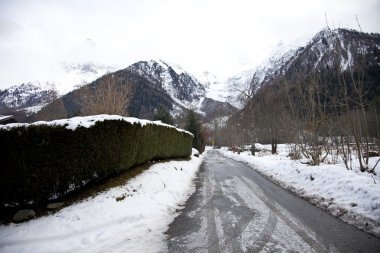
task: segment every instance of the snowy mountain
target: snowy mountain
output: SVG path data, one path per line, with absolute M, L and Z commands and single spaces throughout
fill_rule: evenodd
M 257 82 L 261 83 L 267 78 L 274 75 L 282 66 L 286 62 L 294 55 L 302 41 L 298 40 L 291 44 L 287 44 L 280 42 L 272 51 L 269 57 L 258 66 L 250 68 L 246 68 L 246 70 L 238 72 L 226 78 L 221 78 L 207 71 L 196 75 L 197 79 L 203 84 L 206 90 L 206 96 L 217 100 L 227 102 L 238 108 L 242 108 L 247 98 L 246 93 L 250 87 L 253 77 Z
M 23 111 L 28 115 L 35 112 L 39 110 L 44 106 L 52 101 L 57 98 L 57 93 L 54 87 L 54 85 L 50 84 L 42 85 L 38 83 L 25 83 L 20 85 L 16 85 L 4 90 L 0 90 L 0 111 L 4 112 Z
M 65 93 L 73 89 L 73 87 L 80 86 L 91 82 L 105 74 L 115 70 L 113 67 L 88 62 L 86 63 L 63 63 L 58 68 L 54 69 L 52 75 L 55 77 L 47 77 L 43 80 L 32 81 L 17 85 L 11 87 L 0 91 L 0 108 L 7 108 L 18 109 L 27 107 L 40 106 L 52 101 L 49 96 L 51 90 L 57 90 L 59 94 Z M 44 101 L 41 103 L 38 101 Z
M 246 89 L 249 88 L 250 81 L 254 72 L 252 68 L 249 70 L 243 71 L 233 75 L 227 78 L 221 78 L 205 70 L 203 73 L 196 75 L 197 79 L 204 85 L 206 92 L 206 97 L 216 100 L 229 103 L 230 104 L 237 108 L 241 108 L 243 105 L 243 94 Z
M 128 115 L 135 117 L 152 119 L 156 111 L 161 107 L 167 110 L 176 118 L 180 118 L 184 116 L 187 110 L 191 109 L 195 110 L 198 114 L 202 115 L 205 121 L 212 120 L 212 117 L 218 117 L 229 116 L 238 109 L 225 102 L 212 99 L 207 97 L 205 88 L 201 82 L 178 66 L 168 64 L 163 61 L 142 61 L 135 63 L 124 69 L 104 75 L 87 85 L 93 90 L 103 85 L 108 79 L 112 78 L 114 86 L 121 86 L 126 85 L 130 86 L 132 94 L 129 105 L 127 109 Z M 75 116 L 82 111 L 82 105 L 78 98 L 80 97 L 81 89 L 77 89 L 63 96 L 60 101 L 47 106 L 40 115 L 45 115 L 42 117 L 37 117 L 37 119 L 48 119 L 48 120 Z
M 364 33 L 353 30 L 341 29 L 331 30 L 327 28 L 318 33 L 304 46 L 286 51 L 279 54 L 275 54 L 255 70 L 255 77 L 259 85 L 270 83 L 277 78 L 295 73 L 296 72 L 300 75 L 306 75 L 312 71 L 322 73 L 332 71 L 345 71 L 362 66 L 365 61 L 366 67 L 378 67 L 380 64 L 380 35 Z
M 277 46 L 271 53 L 271 55 L 258 66 L 256 68 L 252 76 L 257 83 L 262 83 L 270 79 L 274 76 L 278 75 L 283 66 L 293 57 L 297 51 L 297 47 L 293 45 L 287 45 L 281 42 Z
M 361 64 L 361 56 L 365 56 L 365 60 L 368 62 L 369 66 L 378 66 L 380 62 L 379 54 L 380 48 L 380 34 L 371 34 L 345 29 L 337 29 L 335 30 L 325 29 L 314 36 L 314 37 L 304 48 L 300 48 L 288 62 L 284 67 L 284 71 L 296 64 L 303 67 L 303 69 L 317 69 L 339 67 L 341 71 L 345 71 L 353 67 L 356 67 Z
M 46 76 L 40 80 L 36 81 L 28 82 L 19 85 L 15 85 L 9 88 L 0 91 L 0 113 L 7 114 L 11 114 L 16 116 L 17 120 L 22 121 L 28 120 L 27 117 L 41 110 L 45 106 L 61 95 L 66 93 L 76 87 L 82 86 L 91 82 L 109 72 L 114 71 L 114 67 L 97 64 L 90 62 L 85 63 L 63 63 L 59 66 L 53 67 L 51 71 L 50 76 Z
M 108 73 L 113 72 L 116 70 L 114 67 L 105 65 L 98 64 L 91 62 L 70 63 L 64 62 L 56 72 L 49 82 L 55 83 L 60 93 L 66 93 L 70 91 L 75 87 L 81 86 L 87 84 Z
M 81 74 L 101 74 L 108 71 L 112 70 L 113 68 L 109 66 L 95 64 L 90 62 L 86 63 L 70 63 L 72 64 L 67 63 L 63 63 L 63 67 L 67 73 L 73 72 Z
M 240 103 L 244 96 L 241 92 L 250 88 L 251 82 L 254 82 L 256 89 L 266 84 L 271 84 L 275 80 L 282 77 L 288 78 L 296 73 L 301 76 L 306 76 L 313 71 L 332 76 L 334 71 L 345 71 L 365 65 L 370 68 L 368 73 L 373 76 L 380 72 L 375 70 L 380 64 L 380 34 L 368 34 L 352 30 L 342 29 L 331 30 L 327 28 L 318 33 L 308 42 L 300 46 L 299 42 L 292 45 L 288 45 L 281 43 L 272 51 L 271 56 L 253 70 L 248 71 L 236 75 L 226 80 L 219 81 L 219 93 L 216 95 L 222 97 L 227 101 L 240 108 L 245 104 Z M 370 75 L 369 79 L 378 80 L 380 77 L 371 77 Z
M 203 85 L 206 91 L 206 96 L 210 98 L 219 100 L 223 100 L 225 95 L 223 81 L 217 76 L 207 71 L 203 71 L 205 72 L 196 75 L 197 80 L 199 80 Z
M 357 85 L 359 80 L 360 87 L 362 94 L 360 94 L 362 101 L 373 102 L 380 96 L 379 82 L 380 78 L 380 34 L 371 34 L 345 29 L 335 29 L 337 30 L 324 29 L 318 33 L 307 43 L 303 46 L 297 49 L 293 49 L 274 55 L 257 68 L 253 76 L 255 87 L 255 93 L 238 115 L 230 120 L 233 121 L 239 119 L 246 118 L 246 115 L 250 115 L 252 102 L 257 104 L 259 97 L 269 87 L 279 91 L 281 87 L 286 82 L 292 90 L 297 83 L 307 88 L 313 80 L 318 82 L 323 87 L 324 91 L 322 95 L 327 101 L 332 98 L 337 99 L 341 99 L 341 91 L 340 82 L 344 82 L 347 88 L 346 93 L 347 96 L 353 98 L 358 95 L 355 84 Z
M 80 82 L 88 83 L 105 74 L 111 72 L 115 70 L 113 67 L 105 65 L 96 64 L 91 62 L 86 62 L 88 63 L 63 63 L 62 65 L 63 69 L 67 75 L 67 76 L 71 76 L 72 79 L 76 79 L 81 80 L 81 81 L 74 84 L 80 84 Z
M 172 113 L 175 116 L 181 114 L 182 108 L 190 109 L 194 109 L 199 113 L 203 115 L 207 118 L 214 117 L 218 115 L 226 116 L 231 114 L 236 111 L 235 107 L 228 103 L 221 97 L 214 96 L 209 98 L 210 83 L 200 81 L 195 77 L 187 72 L 177 65 L 170 65 L 163 61 L 152 61 L 141 61 L 131 65 L 127 69 L 140 75 L 146 78 L 153 83 L 158 83 L 160 88 L 166 91 L 173 100 L 174 101 Z
M 201 111 L 206 115 L 208 119 L 206 121 L 210 122 L 211 120 L 215 118 L 219 118 L 225 116 L 229 116 L 236 112 L 237 108 L 228 103 L 219 101 L 209 98 L 205 97 L 207 98 L 204 98 L 201 104 L 200 111 Z
M 194 108 L 199 108 L 199 105 L 206 94 L 206 91 L 203 85 L 195 78 L 178 66 L 171 66 L 161 60 L 159 62 L 151 60 L 152 61 L 141 61 L 131 65 L 127 69 L 133 72 L 135 72 L 153 82 L 159 83 L 161 88 L 163 88 L 172 98 L 178 104 L 187 108 L 193 107 Z
M 246 90 L 249 89 L 252 78 L 254 72 L 252 68 L 251 70 L 247 70 L 234 75 L 228 78 L 225 82 L 226 99 L 232 104 L 237 107 L 240 108 L 244 105 L 245 97 Z

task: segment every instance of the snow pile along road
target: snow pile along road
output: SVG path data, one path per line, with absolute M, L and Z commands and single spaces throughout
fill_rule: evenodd
M 94 197 L 82 201 L 65 208 L 54 214 L 36 219 L 22 224 L 0 225 L 0 252 L 4 253 L 9 252 L 108 252 L 165 252 L 167 248 L 164 233 L 177 214 L 176 210 L 182 205 L 195 190 L 193 180 L 203 158 L 192 157 L 190 161 L 173 161 L 155 164 L 138 176 L 122 186 L 113 188 Z
M 280 145 L 278 154 L 276 155 L 258 153 L 257 156 L 252 156 L 250 152 L 234 153 L 225 149 L 221 151 L 224 155 L 235 160 L 244 162 L 248 164 L 254 169 L 281 186 L 290 190 L 309 201 L 343 220 L 377 236 L 380 237 L 380 170 L 378 166 L 375 171 L 377 175 L 359 172 L 359 165 L 354 163 L 354 170 L 347 170 L 343 164 L 322 164 L 319 166 L 312 166 L 303 164 L 298 160 L 292 161 L 287 155 L 286 145 Z M 378 158 L 372 158 L 370 164 L 374 164 Z M 270 151 L 270 146 L 266 148 Z

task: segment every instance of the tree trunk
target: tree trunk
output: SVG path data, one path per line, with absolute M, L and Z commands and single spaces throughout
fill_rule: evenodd
M 271 146 L 271 150 L 272 154 L 276 154 L 277 152 L 277 139 L 274 137 L 272 137 Z

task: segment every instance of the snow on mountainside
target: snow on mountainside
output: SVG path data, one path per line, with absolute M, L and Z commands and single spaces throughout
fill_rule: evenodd
M 300 39 L 289 44 L 282 42 L 279 43 L 274 50 L 270 53 L 269 57 L 256 67 L 248 68 L 242 71 L 236 73 L 226 78 L 221 78 L 207 71 L 196 75 L 197 79 L 206 87 L 206 96 L 213 99 L 229 103 L 238 108 L 242 108 L 244 105 L 245 97 L 245 93 L 250 87 L 252 79 L 255 78 L 257 82 L 262 83 L 267 78 L 276 74 L 287 61 L 292 57 L 297 50 L 297 48 L 304 44 L 304 39 Z
M 102 75 L 113 70 L 114 70 L 114 68 L 109 66 L 96 64 L 89 62 L 87 63 L 70 63 L 72 64 L 67 63 L 63 63 L 63 69 L 68 73 L 73 73 L 77 74 L 84 75 L 83 77 L 94 77 L 100 75 Z
M 187 108 L 199 108 L 202 101 L 206 94 L 205 88 L 203 86 L 196 78 L 192 76 L 177 65 L 171 66 L 161 60 L 159 61 L 149 60 L 151 61 L 141 61 L 131 65 L 126 69 L 137 73 L 151 81 L 160 85 L 172 98 L 176 102 L 180 105 Z
M 247 89 L 249 89 L 253 76 L 260 84 L 267 78 L 276 74 L 281 68 L 294 54 L 301 41 L 299 41 L 290 45 L 280 42 L 272 52 L 268 58 L 261 64 L 255 68 L 251 68 L 237 73 L 226 78 L 221 78 L 207 71 L 197 75 L 197 79 L 206 87 L 206 96 L 216 100 L 227 102 L 238 108 L 242 108 L 244 105 L 245 96 L 244 94 Z
M 277 90 L 282 94 L 288 90 L 279 88 L 286 84 L 292 94 L 294 88 L 299 89 L 295 92 L 303 92 L 312 87 L 315 89 L 314 83 L 318 84 L 319 89 L 328 109 L 328 113 L 332 113 L 335 109 L 336 103 L 346 96 L 350 98 L 349 108 L 355 108 L 360 97 L 360 102 L 366 105 L 366 109 L 376 101 L 380 94 L 379 84 L 380 74 L 380 34 L 370 34 L 352 30 L 342 29 L 331 30 L 325 29 L 315 35 L 309 42 L 295 50 L 286 51 L 283 55 L 279 54 L 277 58 L 270 58 L 267 64 L 257 70 L 254 75 L 254 82 L 257 93 L 253 95 L 246 105 L 230 122 L 234 122 L 234 119 L 246 118 L 250 116 L 252 109 L 251 105 L 258 101 L 259 96 L 273 90 Z M 343 83 L 345 87 L 345 93 L 341 92 Z
M 244 106 L 245 96 L 245 92 L 250 86 L 250 85 L 254 71 L 251 69 L 252 70 L 247 70 L 234 75 L 228 78 L 225 82 L 226 98 L 230 103 L 239 108 L 243 107 Z
M 219 77 L 207 71 L 204 71 L 203 73 L 196 75 L 196 77 L 203 85 L 206 91 L 207 97 L 214 99 L 220 100 L 224 98 L 224 91 L 222 86 L 222 82 Z
M 339 56 L 341 70 L 346 70 L 355 65 L 356 65 L 358 60 L 356 56 L 359 54 L 363 55 L 372 54 L 372 53 L 380 50 L 380 34 L 368 34 L 346 29 L 338 29 L 334 30 L 326 29 L 318 33 L 309 43 L 305 48 L 305 50 L 310 50 L 309 55 L 310 54 L 316 57 L 310 60 L 314 60 L 314 67 L 316 68 L 321 67 L 321 65 L 330 67 L 334 66 L 336 58 L 334 58 L 334 54 L 338 54 Z M 303 52 L 301 49 L 298 55 L 301 57 Z M 379 59 L 377 59 L 377 65 L 379 65 Z
M 227 78 L 221 78 L 207 71 L 197 75 L 197 79 L 204 85 L 206 92 L 206 97 L 214 99 L 219 101 L 226 102 L 240 109 L 243 106 L 241 96 L 242 96 L 242 92 L 248 88 L 251 78 L 253 74 L 253 70 L 247 70 L 242 72 L 241 72 Z
M 61 95 L 66 93 L 74 88 L 91 82 L 109 72 L 114 71 L 113 67 L 87 62 L 89 63 L 62 63 L 58 68 L 53 68 L 49 76 L 37 81 L 23 83 L 19 85 L 15 85 L 9 88 L 0 91 L 0 113 L 19 115 L 17 119 L 23 121 L 24 117 L 36 113 Z
M 209 97 L 210 83 L 200 81 L 195 77 L 184 70 L 180 66 L 173 64 L 170 65 L 161 60 L 157 61 L 152 60 L 150 61 L 140 61 L 128 67 L 127 70 L 134 72 L 154 83 L 166 92 L 171 97 L 174 102 L 171 112 L 174 117 L 181 115 L 184 113 L 183 109 L 193 109 L 198 113 L 204 116 L 206 120 L 210 120 L 215 117 L 232 115 L 237 109 L 219 96 L 215 96 Z M 212 87 L 216 90 L 219 90 L 218 87 Z
M 20 85 L 16 85 L 4 90 L 0 90 L 0 110 L 25 110 L 27 114 L 35 112 L 42 108 L 43 106 L 57 98 L 57 94 L 55 90 L 54 85 L 50 84 L 42 85 L 38 83 L 25 83 Z
M 50 94 L 53 89 L 57 89 L 60 94 L 63 94 L 71 90 L 76 86 L 86 84 L 93 81 L 103 75 L 114 70 L 114 67 L 100 65 L 89 62 L 90 63 L 63 63 L 59 69 L 54 71 L 54 77 L 46 77 L 46 80 L 41 80 L 15 85 L 9 88 L 0 91 L 0 108 L 10 108 L 15 109 L 20 108 L 33 107 L 37 108 L 52 101 Z
M 327 70 L 331 70 L 339 66 L 341 71 L 347 70 L 353 67 L 357 67 L 361 65 L 361 60 L 365 59 L 367 66 L 380 66 L 380 60 L 379 56 L 380 52 L 380 34 L 370 34 L 359 32 L 353 30 L 341 29 L 331 30 L 327 28 L 316 34 L 305 46 L 285 51 L 276 56 L 275 54 L 266 62 L 256 70 L 255 75 L 258 84 L 269 83 L 276 78 L 295 71 L 307 73 L 313 70 L 319 72 Z
M 360 55 L 364 55 L 369 66 L 380 66 L 380 35 L 363 33 L 352 30 L 342 29 L 331 30 L 327 28 L 318 33 L 308 41 L 302 39 L 292 42 L 292 44 L 279 43 L 267 59 L 263 61 L 260 65 L 253 69 L 242 72 L 225 79 L 222 79 L 206 71 L 196 76 L 205 85 L 207 98 L 208 97 L 227 102 L 239 108 L 244 107 L 244 96 L 243 92 L 250 88 L 251 81 L 254 81 L 258 87 L 266 83 L 270 83 L 276 78 L 293 72 L 297 69 L 307 74 L 310 70 L 325 71 L 326 67 L 331 69 L 335 66 L 337 58 L 341 70 L 346 70 L 354 66 L 361 65 L 357 62 Z
M 65 93 L 72 90 L 72 88 L 78 86 L 83 85 L 89 83 L 102 76 L 108 73 L 112 72 L 116 70 L 114 67 L 98 64 L 90 62 L 85 63 L 63 63 L 62 68 L 57 72 L 57 76 L 51 81 L 56 84 L 58 88 L 61 87 L 72 87 L 66 89 L 62 91 Z
M 174 102 L 170 108 L 173 116 L 178 116 L 183 115 L 185 109 L 194 109 L 200 114 L 207 117 L 209 112 L 215 112 L 222 113 L 222 109 L 217 108 L 228 108 L 224 116 L 230 115 L 236 109 L 227 104 L 223 105 L 224 102 L 229 102 L 235 106 L 239 106 L 235 98 L 241 89 L 235 87 L 237 82 L 241 82 L 245 83 L 246 77 L 235 76 L 224 83 L 230 83 L 230 87 L 221 88 L 215 83 L 216 75 L 212 84 L 208 82 L 201 82 L 179 66 L 174 64 L 168 64 L 161 60 L 157 61 L 152 60 L 148 61 L 142 61 L 132 64 L 124 70 L 137 74 L 163 92 L 168 94 Z M 63 82 L 72 86 L 81 86 L 85 84 L 93 82 L 105 74 L 111 72 L 112 67 L 100 65 L 92 63 L 76 63 L 72 64 L 64 63 L 54 79 L 59 81 L 53 82 L 55 87 L 59 87 Z M 41 102 L 30 102 L 36 100 L 36 95 L 27 91 L 33 90 L 37 91 L 40 88 L 32 88 L 33 84 L 29 84 L 32 86 L 22 85 L 16 90 L 15 86 L 6 90 L 2 91 L 3 95 L 0 99 L 0 105 L 4 108 L 13 109 L 7 111 L 11 113 L 16 110 L 23 109 L 27 115 L 37 112 L 48 103 L 53 100 L 48 97 L 44 98 L 40 98 Z M 8 92 L 13 93 L 13 89 L 18 94 L 18 98 L 3 94 Z M 149 117 L 148 115 L 141 115 L 135 114 L 136 117 L 142 116 Z M 212 98 L 204 104 L 205 98 Z M 158 104 L 160 98 L 154 98 Z M 25 92 L 20 91 L 25 89 Z
M 152 119 L 158 109 L 162 108 L 169 111 L 173 117 L 180 118 L 186 115 L 187 109 L 193 109 L 199 114 L 203 116 L 205 120 L 212 120 L 212 117 L 229 116 L 236 111 L 236 108 L 226 103 L 210 99 L 206 100 L 206 90 L 201 82 L 177 65 L 170 65 L 162 61 L 140 61 L 133 64 L 126 68 L 110 73 L 114 81 L 114 85 L 130 85 L 132 94 L 126 113 L 131 116 L 141 118 Z M 43 110 L 49 113 L 42 113 L 35 115 L 38 120 L 51 120 L 64 117 L 74 115 L 81 110 L 82 104 L 78 103 L 78 96 L 79 88 L 64 95 L 59 103 L 51 103 Z M 67 68 L 79 72 L 93 73 L 91 66 L 86 66 L 78 65 Z M 103 84 L 108 75 L 104 75 L 89 83 L 92 88 Z
M 224 87 L 236 87 L 236 90 L 243 90 L 249 88 L 250 80 L 254 82 L 256 89 L 265 84 L 269 84 L 276 79 L 280 77 L 293 75 L 296 73 L 301 76 L 306 76 L 312 71 L 320 72 L 325 74 L 329 71 L 336 71 L 336 67 L 339 66 L 341 71 L 343 71 L 360 66 L 375 67 L 380 65 L 380 34 L 370 34 L 344 29 L 331 30 L 327 28 L 318 33 L 306 43 L 300 40 L 292 45 L 288 45 L 281 43 L 273 50 L 270 57 L 261 64 L 249 75 L 246 78 L 236 79 L 232 77 L 229 83 L 224 82 Z M 234 93 L 229 91 L 225 93 L 232 97 L 239 98 L 239 92 Z
M 271 54 L 263 63 L 256 67 L 254 73 L 254 78 L 256 82 L 261 83 L 273 76 L 277 75 L 281 69 L 284 64 L 290 60 L 294 56 L 297 51 L 297 45 L 288 45 L 280 42 L 277 46 L 271 53 Z

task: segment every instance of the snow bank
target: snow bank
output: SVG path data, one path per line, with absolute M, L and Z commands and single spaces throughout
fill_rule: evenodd
M 89 128 L 93 126 L 98 122 L 102 122 L 106 120 L 120 120 L 134 124 L 140 124 L 142 127 L 148 124 L 152 124 L 166 127 L 173 128 L 180 132 L 184 132 L 192 135 L 191 133 L 185 130 L 176 128 L 174 126 L 163 123 L 160 121 L 152 121 L 130 117 L 124 117 L 117 115 L 112 115 L 102 114 L 100 115 L 96 115 L 80 117 L 75 117 L 67 119 L 63 119 L 50 121 L 38 121 L 30 124 L 26 123 L 13 123 L 5 125 L 0 125 L 0 129 L 8 130 L 15 127 L 26 127 L 30 125 L 33 126 L 43 125 L 52 126 L 63 126 L 67 129 L 74 130 L 79 127 Z
M 293 161 L 288 158 L 285 145 L 280 145 L 279 155 L 273 155 L 266 153 L 267 155 L 252 156 L 249 152 L 243 152 L 239 155 L 225 149 L 221 150 L 222 154 L 235 160 L 244 162 L 248 164 L 254 169 L 280 185 L 292 191 L 316 205 L 347 222 L 376 235 L 380 237 L 380 169 L 376 168 L 377 176 L 360 172 L 357 163 L 354 170 L 347 170 L 343 164 L 323 164 L 319 166 L 310 166 L 305 164 L 301 164 L 300 161 Z M 375 158 L 370 162 L 374 163 L 377 159 Z
M 0 226 L 0 252 L 90 252 L 161 252 L 166 251 L 166 245 L 164 233 L 177 214 L 176 211 L 196 189 L 192 181 L 201 163 L 201 158 L 192 157 L 190 161 L 174 161 L 156 164 L 123 186 L 114 188 L 88 199 L 65 208 L 56 213 L 21 224 L 11 224 L 7 226 Z

